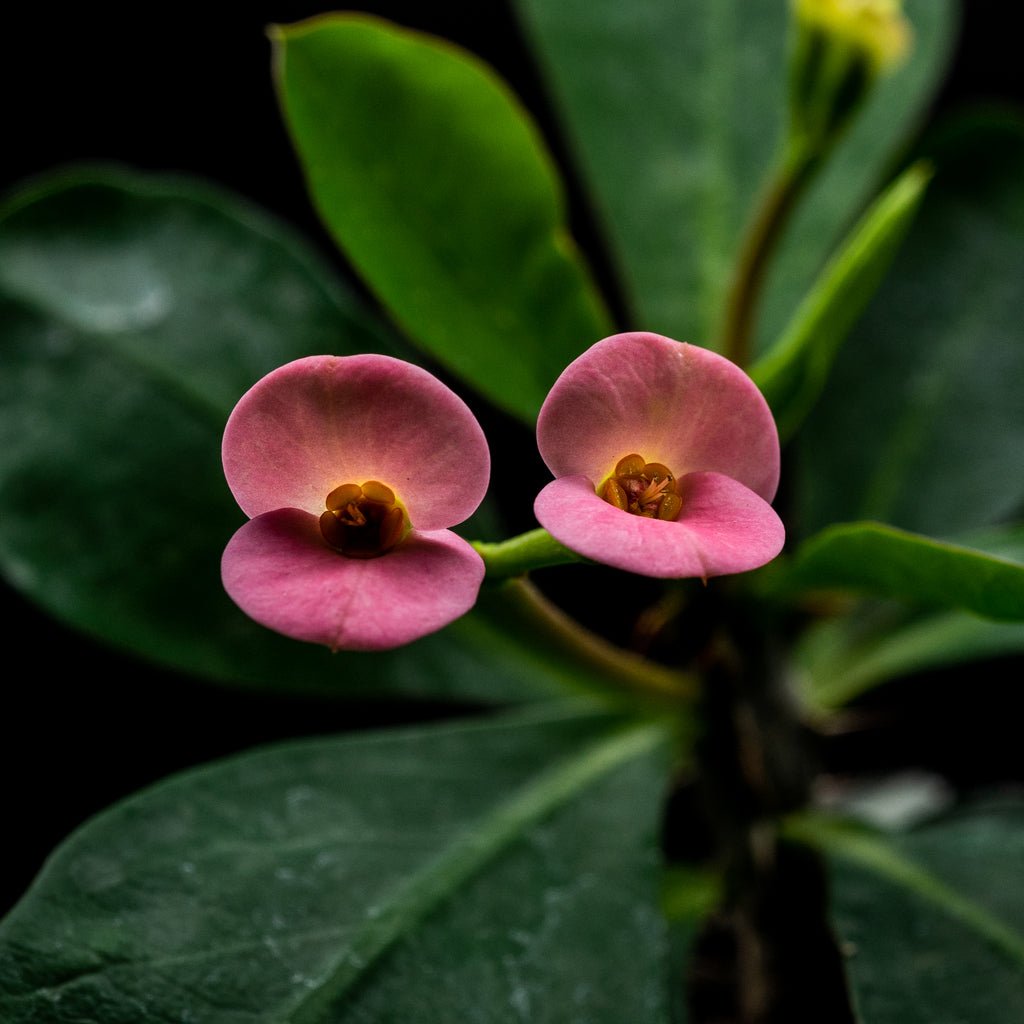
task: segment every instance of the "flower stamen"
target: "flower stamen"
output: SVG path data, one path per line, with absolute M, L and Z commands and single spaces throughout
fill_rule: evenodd
M 361 485 L 351 483 L 341 485 L 330 492 L 325 500 L 326 510 L 320 517 L 320 531 L 325 541 L 343 555 L 356 558 L 372 558 L 390 551 L 404 536 L 408 529 L 408 519 L 391 488 L 379 482 L 370 480 Z
M 656 518 L 665 521 L 675 521 L 682 507 L 682 500 L 677 491 L 676 478 L 668 468 L 660 463 L 648 463 L 640 454 L 632 453 L 619 460 L 612 475 L 608 477 L 598 489 L 599 495 L 606 501 L 623 511 L 646 518 Z

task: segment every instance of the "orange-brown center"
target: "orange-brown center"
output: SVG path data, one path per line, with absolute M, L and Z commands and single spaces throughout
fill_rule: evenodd
M 666 521 L 675 521 L 682 507 L 682 500 L 677 491 L 676 478 L 666 466 L 660 463 L 648 463 L 641 455 L 633 453 L 625 456 L 616 464 L 613 474 L 606 479 L 597 491 L 604 500 L 623 511 L 646 518 L 654 518 Z
M 409 524 L 405 513 L 392 490 L 380 482 L 371 480 L 359 485 L 351 483 L 341 485 L 330 492 L 326 499 L 326 510 L 320 517 L 320 530 L 326 542 L 344 555 L 357 558 L 372 558 L 391 550 L 405 535 Z

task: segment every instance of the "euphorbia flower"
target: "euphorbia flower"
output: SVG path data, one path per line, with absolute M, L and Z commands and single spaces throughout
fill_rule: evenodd
M 769 504 L 778 486 L 780 463 L 778 434 L 768 405 L 751 379 L 733 363 L 711 351 L 651 333 L 626 333 L 600 340 L 565 369 L 547 396 L 538 418 L 537 435 L 540 454 L 556 479 L 543 488 L 535 502 L 536 519 L 562 544 L 586 558 L 635 573 L 662 578 L 709 577 L 752 570 L 775 558 L 784 544 L 784 526 Z
M 382 354 L 341 357 L 313 356 L 288 363 L 259 380 L 237 403 L 225 427 L 222 450 L 224 473 L 236 501 L 251 519 L 233 535 L 222 557 L 222 580 L 229 595 L 253 620 L 296 639 L 326 644 L 333 649 L 378 650 L 399 646 L 442 628 L 473 607 L 485 572 L 482 560 L 471 546 L 448 529 L 469 517 L 483 498 L 489 479 L 489 449 L 479 424 L 463 401 L 424 369 Z

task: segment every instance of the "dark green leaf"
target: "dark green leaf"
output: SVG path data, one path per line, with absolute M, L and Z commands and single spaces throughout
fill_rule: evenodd
M 60 848 L 33 887 L 0 927 L 0 1015 L 7 1024 L 79 1020 L 118 1024 L 168 1020 L 228 1024 L 263 1021 L 336 1024 L 389 1020 L 444 1024 L 455 1022 L 667 1022 L 666 930 L 657 906 L 657 823 L 664 776 L 664 736 L 654 727 L 549 712 L 473 724 L 288 744 L 191 771 L 130 799 L 92 821 Z
M 826 389 L 804 431 L 799 479 L 802 529 L 807 534 L 833 522 L 872 518 L 934 536 L 947 536 L 1005 520 L 1024 502 L 1024 475 L 1020 472 L 1024 438 L 1024 402 L 1020 399 L 1024 372 L 1024 341 L 1020 313 L 1024 300 L 1024 130 L 1018 121 L 963 121 L 934 156 L 939 170 L 889 277 L 839 356 Z
M 531 423 L 555 378 L 572 358 L 611 331 L 608 318 L 567 230 L 565 204 L 552 162 L 534 125 L 504 84 L 479 59 L 444 42 L 361 15 L 332 15 L 275 31 L 277 81 L 283 111 L 318 211 L 334 238 L 406 334 L 501 407 Z
M 816 589 L 850 589 L 878 596 L 917 602 L 927 606 L 966 609 L 991 619 L 1024 620 L 1024 563 L 995 556 L 965 546 L 938 541 L 877 523 L 848 523 L 830 527 L 798 548 L 788 585 Z
M 1009 800 L 964 810 L 902 834 L 883 835 L 833 822 L 815 822 L 800 829 L 804 837 L 824 847 L 831 866 L 835 926 L 848 951 L 847 969 L 858 1020 L 863 1024 L 990 1024 L 1000 1024 L 1024 1018 L 1024 889 L 1020 885 L 1020 867 L 1024 860 L 1024 803 Z
M 613 0 L 519 0 L 593 189 L 598 215 L 604 221 L 634 303 L 636 326 L 706 345 L 714 340 L 739 236 L 781 143 L 785 109 L 788 4 L 780 0 L 647 0 L 629 5 Z M 814 187 L 787 234 L 771 277 L 761 336 L 764 342 L 777 336 L 851 219 L 867 202 L 895 151 L 924 109 L 943 70 L 951 41 L 952 3 L 933 0 L 907 0 L 906 9 L 917 36 L 910 62 L 880 85 Z
M 252 623 L 225 597 L 218 567 L 225 542 L 244 520 L 224 482 L 220 461 L 220 433 L 234 402 L 260 375 L 302 355 L 386 350 L 388 344 L 287 232 L 235 199 L 194 184 L 153 180 L 132 175 L 88 172 L 46 181 L 10 203 L 0 217 L 0 568 L 17 587 L 61 619 L 110 642 L 181 670 L 216 679 L 347 693 L 404 694 L 496 703 L 556 692 L 569 670 L 554 673 L 525 646 L 503 637 L 501 660 L 492 655 L 500 626 L 474 615 L 441 634 L 383 656 L 343 655 L 284 639 Z

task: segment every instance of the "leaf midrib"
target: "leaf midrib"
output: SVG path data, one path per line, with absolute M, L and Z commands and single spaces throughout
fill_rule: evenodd
M 317 1024 L 325 1018 L 323 1012 L 363 977 L 389 949 L 505 849 L 521 838 L 527 828 L 537 823 L 611 769 L 660 745 L 666 737 L 661 724 L 643 724 L 595 741 L 575 755 L 562 760 L 503 801 L 473 826 L 462 830 L 449 847 L 407 880 L 377 917 L 365 923 L 319 987 L 304 995 L 279 1019 L 294 1024 Z
M 343 934 L 348 941 L 317 988 L 301 994 L 292 1006 L 276 1008 L 265 1020 L 280 1024 L 321 1024 L 325 1010 L 369 973 L 385 953 L 463 885 L 534 826 L 612 769 L 661 745 L 668 737 L 663 723 L 634 723 L 604 735 L 539 773 L 477 821 L 463 825 L 447 847 L 394 891 L 378 916 L 352 924 L 341 924 L 291 931 L 275 938 L 281 946 L 291 948 Z M 264 939 L 144 959 L 111 959 L 72 971 L 52 984 L 34 987 L 30 992 L 10 997 L 6 1005 L 23 1004 L 42 997 L 51 997 L 98 975 L 201 962 L 262 947 Z
M 826 851 L 872 872 L 876 875 L 912 893 L 973 932 L 1019 967 L 1024 967 L 1024 936 L 971 899 L 962 895 L 913 860 L 901 854 L 881 837 L 840 823 L 808 822 L 795 826 L 795 832 L 822 846 Z

